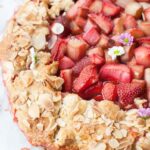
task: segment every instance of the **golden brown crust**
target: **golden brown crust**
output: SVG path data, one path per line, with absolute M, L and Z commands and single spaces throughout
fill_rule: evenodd
M 121 150 L 130 150 L 133 148 L 139 150 L 148 150 L 150 143 L 149 126 L 150 128 L 150 119 L 144 120 L 137 115 L 137 110 L 123 111 L 114 103 L 106 100 L 101 102 L 97 102 L 93 100 L 89 101 L 82 100 L 77 94 L 69 94 L 61 95 L 61 89 L 63 82 L 61 78 L 56 76 L 58 65 L 57 61 L 51 63 L 51 54 L 44 51 L 45 45 L 47 44 L 45 38 L 48 33 L 48 23 L 47 19 L 49 16 L 55 17 L 59 11 L 52 14 L 56 6 L 53 1 L 53 6 L 49 11 L 50 0 L 36 1 L 28 0 L 19 10 L 9 24 L 4 38 L 0 45 L 0 57 L 3 69 L 4 79 L 8 90 L 10 101 L 15 118 L 20 128 L 27 137 L 31 144 L 35 145 L 42 146 L 48 150 L 114 150 L 112 149 Z M 31 49 L 34 50 L 38 58 L 39 58 L 37 63 L 32 69 L 31 66 L 32 62 Z M 71 0 L 68 0 L 69 3 L 68 7 L 72 4 Z

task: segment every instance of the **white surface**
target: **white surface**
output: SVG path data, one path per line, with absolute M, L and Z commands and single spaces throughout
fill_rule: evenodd
M 5 89 L 3 85 L 2 80 L 1 69 L 0 71 L 0 150 L 21 150 L 21 148 L 28 148 L 31 150 L 38 150 L 41 148 L 36 148 L 31 146 L 27 141 L 23 134 L 18 128 L 17 124 L 13 122 L 13 118 L 11 115 L 10 111 L 8 111 L 8 109 L 10 110 L 6 93 Z M 7 22 L 13 14 L 14 12 L 17 8 L 23 1 L 24 0 L 0 0 L 0 33 L 2 33 L 5 27 Z

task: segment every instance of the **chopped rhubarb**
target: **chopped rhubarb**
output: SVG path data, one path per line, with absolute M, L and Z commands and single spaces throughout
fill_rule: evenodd
M 79 27 L 75 21 L 72 21 L 70 24 L 70 29 L 72 34 L 75 35 L 82 33 L 82 29 Z
M 93 65 L 89 65 L 85 67 L 81 72 L 78 78 L 75 79 L 73 83 L 73 90 L 78 93 L 82 91 L 83 91 L 88 88 L 92 85 L 98 81 L 98 75 L 96 67 Z
M 94 1 L 91 5 L 89 9 L 91 11 L 89 12 L 96 13 L 100 13 L 102 9 L 102 1 L 98 0 L 94 0 Z
M 135 18 L 131 15 L 126 15 L 125 19 L 124 20 L 124 26 L 126 29 L 135 28 L 137 27 L 137 23 Z
M 104 34 L 101 34 L 100 37 L 100 39 L 98 43 L 97 42 L 97 46 L 99 46 L 103 48 L 107 48 L 109 45 L 109 37 Z
M 144 10 L 144 16 L 146 21 L 150 21 L 150 7 Z
M 146 21 L 148 22 L 143 22 L 139 23 L 139 28 L 148 36 L 150 36 L 150 22 Z
M 144 76 L 144 80 L 146 81 L 147 91 L 147 98 L 150 102 L 150 68 L 146 68 L 148 69 L 145 69 Z
M 89 56 L 91 60 L 92 64 L 99 65 L 97 66 L 101 66 L 105 63 L 105 59 L 97 54 L 94 54 Z
M 84 32 L 87 32 L 93 28 L 97 29 L 97 25 L 92 21 L 89 19 L 88 19 L 84 28 Z
M 78 15 L 77 13 L 78 16 L 86 18 L 88 14 L 89 10 L 87 7 L 79 7 L 78 10 Z
M 129 29 L 128 32 L 135 38 L 140 38 L 144 36 L 145 36 L 145 34 L 141 29 L 137 28 L 131 28 L 133 29 Z
M 104 56 L 104 50 L 100 47 L 94 47 L 96 48 L 92 48 L 88 50 L 86 54 L 89 56 L 95 54 L 96 54 L 102 57 Z
M 77 25 L 78 26 L 81 28 L 85 28 L 84 27 L 86 23 L 86 20 L 82 17 L 78 16 L 77 18 L 76 16 L 75 22 Z

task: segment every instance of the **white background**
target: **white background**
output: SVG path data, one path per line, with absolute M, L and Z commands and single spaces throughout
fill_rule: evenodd
M 10 110 L 8 103 L 8 99 L 7 98 L 5 89 L 3 85 L 2 80 L 1 67 L 0 69 L 0 150 L 21 150 L 21 148 L 28 148 L 31 150 L 41 150 L 41 148 L 36 148 L 31 146 L 27 141 L 25 137 L 21 131 L 18 128 L 17 124 L 13 122 L 13 118 L 9 110 Z M 3 32 L 8 20 L 10 19 L 14 12 L 17 8 L 24 0 L 0 0 L 0 35 L 2 35 L 2 31 Z

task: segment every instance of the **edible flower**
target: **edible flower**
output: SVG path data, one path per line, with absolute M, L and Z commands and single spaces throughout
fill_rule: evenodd
M 150 108 L 140 108 L 138 111 L 138 115 L 143 118 L 146 119 L 150 117 Z
M 133 44 L 133 41 L 134 39 L 132 35 L 128 33 L 122 33 L 119 37 L 119 42 L 126 46 L 129 46 Z
M 114 60 L 118 57 L 116 56 L 120 56 L 126 53 L 125 52 L 125 51 L 123 47 L 119 46 L 115 46 L 113 47 L 108 49 L 108 55 L 112 57 L 112 60 Z
M 30 69 L 34 69 L 37 62 L 38 61 L 37 56 L 35 52 L 35 48 L 34 50 L 33 46 L 30 50 L 30 54 L 32 63 L 31 62 Z

